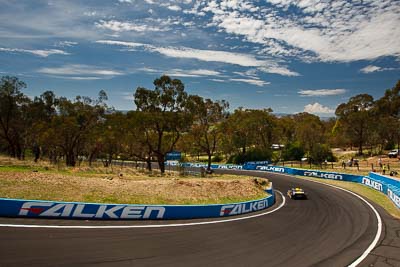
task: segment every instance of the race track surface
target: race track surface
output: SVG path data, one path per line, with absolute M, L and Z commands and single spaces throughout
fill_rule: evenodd
M 334 188 L 287 176 L 268 173 L 256 173 L 257 177 L 266 176 L 273 182 L 274 188 L 285 193 L 290 187 L 299 186 L 305 189 L 309 196 L 309 200 L 295 200 L 287 199 L 284 207 L 274 213 L 245 220 L 215 224 L 175 227 L 120 229 L 65 229 L 19 228 L 0 227 L 0 266 L 180 266 L 347 266 L 362 254 L 375 237 L 377 230 L 377 220 L 371 209 L 359 199 L 350 194 Z M 385 226 L 383 235 L 378 246 L 360 266 L 400 266 L 400 244 L 397 235 L 400 231 L 400 222 L 392 219 L 380 209 Z M 9 218 L 1 218 L 0 223 L 31 224 L 118 225 L 182 223 L 184 221 L 116 222 L 101 222 L 15 219 Z M 276 206 L 283 200 L 278 197 Z

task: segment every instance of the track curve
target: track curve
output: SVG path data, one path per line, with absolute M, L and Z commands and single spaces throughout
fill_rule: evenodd
M 375 237 L 377 229 L 377 220 L 371 209 L 359 199 L 343 191 L 304 180 L 277 174 L 241 171 L 240 174 L 266 177 L 272 181 L 275 189 L 285 192 L 289 187 L 300 186 L 308 192 L 310 199 L 305 201 L 288 200 L 285 206 L 275 213 L 250 219 L 220 224 L 161 228 L 117 229 L 36 229 L 0 227 L 0 266 L 21 266 L 25 265 L 36 266 L 88 266 L 93 265 L 118 266 L 272 266 L 347 266 L 363 253 Z M 0 223 L 9 222 L 16 219 L 1 219 Z M 55 223 L 52 219 L 49 223 Z

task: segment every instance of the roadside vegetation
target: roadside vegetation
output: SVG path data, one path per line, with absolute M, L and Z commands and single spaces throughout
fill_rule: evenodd
M 168 153 L 175 150 L 182 152 L 183 160 L 203 157 L 209 168 L 212 161 L 232 163 L 241 163 L 254 160 L 267 160 L 279 164 L 283 162 L 304 160 L 305 164 L 320 166 L 325 162 L 336 162 L 341 161 L 332 154 L 332 148 L 356 150 L 356 157 L 363 159 L 381 154 L 400 145 L 400 81 L 392 88 L 387 90 L 381 98 L 376 100 L 370 95 L 362 94 L 351 97 L 347 103 L 343 103 L 338 106 L 335 113 L 336 117 L 323 119 L 319 117 L 305 112 L 291 115 L 275 115 L 270 108 L 258 109 L 237 108 L 234 112 L 229 110 L 229 103 L 224 100 L 216 100 L 206 99 L 200 96 L 188 94 L 182 81 L 164 75 L 154 80 L 154 89 L 139 87 L 132 91 L 133 99 L 132 110 L 121 112 L 107 105 L 107 95 L 105 91 L 100 91 L 97 99 L 78 95 L 73 101 L 50 91 L 46 91 L 32 99 L 23 92 L 27 85 L 16 77 L 5 76 L 0 79 L 0 153 L 19 159 L 32 158 L 36 161 L 47 160 L 56 165 L 62 161 L 68 166 L 78 166 L 84 161 L 90 165 L 100 159 L 106 168 L 115 159 L 147 162 L 147 168 L 151 170 L 151 162 L 157 162 L 162 173 L 165 173 L 165 162 L 168 158 Z
M 100 184 L 90 187 L 91 193 L 82 193 L 81 200 L 92 201 L 91 196 L 105 195 L 101 201 L 115 200 L 114 196 L 125 190 L 127 181 L 143 179 L 149 184 L 153 175 L 152 163 L 158 163 L 159 179 L 177 183 L 171 176 L 165 164 L 170 151 L 181 151 L 180 161 L 202 161 L 208 164 L 207 170 L 212 162 L 241 164 L 247 161 L 269 161 L 278 165 L 363 174 L 373 170 L 379 172 L 400 170 L 399 158 L 390 159 L 383 155 L 391 149 L 400 148 L 400 81 L 392 88 L 387 89 L 381 98 L 375 99 L 369 94 L 355 95 L 337 107 L 334 118 L 322 118 L 305 112 L 291 115 L 276 115 L 271 108 L 257 109 L 238 108 L 230 112 L 228 101 L 206 99 L 200 96 L 188 94 L 182 81 L 164 75 L 154 80 L 154 90 L 138 86 L 133 92 L 132 110 L 121 112 L 107 105 L 107 95 L 105 91 L 100 91 L 97 99 L 79 95 L 74 99 L 58 96 L 53 91 L 45 91 L 41 95 L 30 98 L 23 92 L 27 85 L 17 77 L 3 76 L 0 81 L 0 153 L 17 160 L 18 164 L 3 164 L 0 170 L 3 179 L 0 185 L 2 196 L 12 197 L 10 188 L 6 189 L 5 184 L 15 187 L 15 196 L 23 196 L 16 189 L 26 183 L 30 189 L 49 178 L 42 197 L 55 197 L 62 192 L 50 185 L 65 188 L 66 177 L 75 179 L 69 184 L 79 191 L 78 184 L 87 182 L 82 177 L 99 179 L 111 186 L 119 180 L 121 188 L 108 195 L 96 192 Z M 123 173 L 122 177 L 114 175 L 117 167 L 112 163 L 116 161 L 144 162 L 149 178 L 134 178 L 134 174 Z M 201 196 L 180 200 L 176 194 L 173 201 L 195 203 L 206 201 L 214 201 L 214 191 L 209 191 L 208 200 L 204 200 Z M 163 189 L 166 195 L 153 201 L 169 202 L 175 191 L 172 185 Z M 137 198 L 125 196 L 122 200 L 132 202 L 151 201 L 142 196 Z M 35 198 L 25 189 L 23 198 Z M 27 167 L 27 159 L 32 159 L 34 165 Z M 351 161 L 358 160 L 357 165 L 347 165 Z M 234 196 L 226 195 L 221 197 L 234 200 Z M 94 168 L 100 163 L 103 168 Z M 22 177 L 33 177 L 25 181 Z M 213 176 L 213 181 L 221 178 Z M 58 178 L 52 181 L 51 175 Z
M 172 171 L 168 171 L 163 175 L 158 171 L 149 172 L 144 169 L 128 167 L 109 168 L 99 167 L 65 167 L 59 168 L 43 163 L 39 164 L 29 161 L 18 161 L 4 157 L 0 157 L 0 197 L 7 198 L 64 201 L 74 201 L 100 203 L 138 204 L 214 204 L 239 202 L 262 198 L 267 195 L 264 190 L 269 185 L 266 181 L 252 178 L 232 175 L 220 175 L 214 174 L 201 178 L 192 175 L 185 175 Z

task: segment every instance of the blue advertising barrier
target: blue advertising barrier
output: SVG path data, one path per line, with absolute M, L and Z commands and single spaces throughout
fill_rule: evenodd
M 272 186 L 265 191 L 270 195 L 261 199 L 244 202 L 224 204 L 200 205 L 139 205 L 87 203 L 73 202 L 41 201 L 35 200 L 8 199 L 0 198 L 0 216 L 7 217 L 24 217 L 47 218 L 86 219 L 127 219 L 134 220 L 183 219 L 221 217 L 244 214 L 245 213 L 258 211 L 272 206 L 275 202 L 275 197 Z
M 171 162 L 167 161 L 165 164 L 168 166 L 178 166 L 194 168 L 199 168 L 204 167 L 202 168 L 207 168 L 208 165 L 205 163 L 191 163 L 187 162 L 183 163 L 175 162 Z M 243 169 L 243 165 L 227 164 L 211 164 L 211 169 Z
M 335 180 L 346 181 L 361 183 L 363 176 L 353 175 L 334 172 L 327 172 L 323 171 L 311 170 L 293 169 L 293 174 L 295 175 L 318 178 Z
M 392 202 L 400 209 L 400 181 L 389 177 L 372 172 L 370 172 L 368 177 L 371 181 L 371 185 L 368 185 L 371 187 L 382 192 L 387 195 Z
M 265 166 L 269 165 L 269 161 L 253 161 L 249 162 L 245 162 L 244 166 L 243 164 L 243 169 L 248 170 L 257 170 L 255 169 L 259 166 Z
M 182 153 L 179 151 L 172 151 L 168 153 L 166 153 L 165 159 L 168 160 L 181 160 L 182 156 Z
M 284 173 L 292 175 L 296 175 L 301 176 L 335 180 L 352 182 L 359 183 L 374 189 L 383 193 L 387 195 L 392 202 L 400 209 L 400 181 L 386 176 L 380 175 L 376 173 L 371 172 L 368 176 L 363 176 L 348 174 L 334 172 L 330 172 L 314 170 L 309 170 L 289 168 L 285 167 L 268 165 L 269 166 L 256 166 L 256 170 L 272 172 Z

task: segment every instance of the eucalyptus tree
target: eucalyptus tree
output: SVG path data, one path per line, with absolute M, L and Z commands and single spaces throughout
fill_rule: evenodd
M 252 139 L 253 135 L 247 128 L 249 124 L 250 119 L 246 110 L 240 107 L 234 111 L 234 113 L 229 116 L 224 126 L 224 130 L 226 134 L 224 138 L 225 145 L 229 144 L 233 149 L 230 150 L 235 153 L 239 152 L 241 154 L 245 155 L 247 150 L 252 144 Z
M 223 134 L 220 126 L 226 117 L 227 115 L 227 110 L 229 107 L 229 103 L 223 100 L 214 102 L 210 99 L 204 99 L 198 95 L 189 97 L 188 106 L 190 111 L 193 116 L 193 124 L 190 133 L 195 146 L 202 152 L 207 154 L 208 161 L 207 170 L 211 170 L 211 164 L 212 158 L 217 148 L 217 146 Z
M 57 115 L 56 110 L 58 103 L 58 99 L 55 94 L 51 91 L 46 91 L 39 96 L 40 97 L 35 97 L 25 108 L 24 112 L 26 117 L 26 121 L 27 127 L 25 136 L 27 140 L 27 145 L 30 146 L 33 153 L 35 162 L 40 158 L 42 154 L 48 153 L 48 149 L 46 145 L 47 137 L 44 133 L 48 130 L 53 117 Z
M 152 159 L 153 151 L 150 149 L 153 147 L 147 144 L 155 142 L 152 138 L 156 136 L 152 134 L 146 134 L 147 118 L 143 112 L 137 111 L 129 111 L 126 115 L 126 120 L 124 124 L 124 135 L 125 153 L 130 157 L 136 160 L 145 161 L 147 165 L 147 168 L 150 172 L 152 169 Z
M 371 128 L 371 126 L 374 120 L 372 116 L 373 114 L 372 109 L 374 105 L 374 100 L 372 96 L 367 94 L 360 94 L 353 97 L 351 97 L 347 103 L 343 103 L 337 107 L 335 113 L 338 118 L 341 127 L 338 130 L 342 133 L 348 136 L 348 137 L 353 143 L 358 145 L 358 152 L 361 156 L 363 153 L 363 146 L 366 142 L 368 136 L 368 132 Z
M 26 88 L 26 84 L 22 81 L 20 81 L 17 77 L 3 76 L 0 81 L 0 137 L 5 143 L 7 147 L 8 153 L 11 157 L 15 157 L 19 159 L 23 159 L 24 144 L 23 135 L 25 132 L 26 126 L 26 118 L 23 109 L 30 103 L 30 99 L 22 93 L 22 89 Z
M 277 141 L 277 137 L 275 134 L 276 126 L 277 128 L 276 117 L 272 113 L 272 109 L 268 108 L 269 109 L 250 109 L 246 110 L 248 118 L 246 127 L 253 135 L 253 145 L 263 151 L 267 151 L 271 149 L 271 145 L 272 145 L 274 141 Z
M 376 101 L 374 107 L 372 111 L 377 119 L 376 129 L 380 138 L 379 139 L 384 141 L 390 145 L 396 144 L 398 149 L 400 146 L 400 79 L 393 88 L 386 90 L 384 96 Z
M 295 136 L 296 140 L 304 147 L 305 151 L 309 152 L 313 151 L 315 145 L 323 143 L 326 141 L 324 134 L 324 128 L 323 124 L 318 116 L 304 112 L 293 115 L 294 122 Z
M 144 124 L 145 141 L 150 151 L 156 156 L 161 173 L 165 173 L 165 159 L 166 153 L 172 151 L 181 136 L 182 133 L 188 131 L 191 124 L 190 115 L 186 107 L 187 106 L 188 96 L 184 89 L 184 84 L 178 79 L 172 79 L 168 76 L 164 75 L 154 80 L 155 90 L 146 89 L 142 87 L 138 87 L 134 95 L 134 101 Z
M 104 115 L 104 119 L 99 123 L 97 128 L 95 132 L 97 139 L 94 147 L 99 149 L 98 152 L 101 156 L 102 161 L 104 166 L 107 167 L 111 165 L 113 159 L 119 156 L 123 151 L 124 144 L 126 132 L 124 126 L 126 122 L 126 115 L 121 112 L 114 111 Z M 87 140 L 87 142 L 91 142 L 91 140 Z
M 249 160 L 261 159 L 265 160 L 271 158 L 271 145 L 273 141 L 277 139 L 277 138 L 274 132 L 276 128 L 276 118 L 271 114 L 272 110 L 268 109 L 259 110 L 253 109 L 246 109 L 240 108 L 235 110 L 233 114 L 228 117 L 227 122 L 223 124 L 224 132 L 224 145 L 225 150 L 230 149 L 236 156 L 236 160 L 233 162 L 240 163 Z
M 77 96 L 75 100 L 73 101 L 63 97 L 59 98 L 57 109 L 57 116 L 54 116 L 50 124 L 50 128 L 47 133 L 49 144 L 54 146 L 53 149 L 60 148 L 65 158 L 67 166 L 75 166 L 76 164 L 77 158 L 83 151 L 85 143 L 89 141 L 90 133 L 100 122 L 104 120 L 104 114 L 107 108 L 105 101 L 107 97 L 104 91 L 100 91 L 98 100 L 94 100 L 88 97 Z

